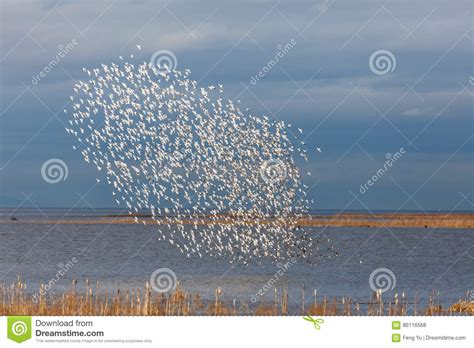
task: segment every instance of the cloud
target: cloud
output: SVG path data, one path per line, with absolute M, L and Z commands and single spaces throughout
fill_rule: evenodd
M 392 126 L 398 127 L 404 135 L 413 136 L 425 129 L 416 142 L 421 150 L 429 151 L 433 158 L 420 157 L 410 165 L 427 174 L 436 163 L 442 164 L 449 156 L 445 151 L 455 151 L 472 126 L 472 90 L 463 90 L 461 84 L 469 86 L 469 78 L 472 74 L 472 42 L 466 34 L 472 29 L 471 1 L 448 2 L 439 0 L 417 2 L 402 0 L 386 4 L 386 0 L 336 1 L 246 1 L 242 2 L 205 0 L 199 2 L 173 1 L 164 8 L 165 2 L 147 1 L 49 1 L 45 2 L 29 1 L 2 1 L 2 32 L 0 66 L 2 73 L 0 84 L 2 107 L 12 105 L 0 118 L 0 151 L 4 158 L 9 158 L 26 144 L 52 115 L 36 97 L 56 113 L 67 101 L 74 81 L 82 78 L 82 67 L 93 67 L 135 54 L 135 61 L 147 61 L 157 49 L 170 49 L 177 55 L 179 68 L 191 68 L 193 79 L 208 83 L 223 83 L 228 97 L 238 97 L 257 114 L 279 111 L 276 116 L 309 131 L 326 119 L 307 143 L 324 145 L 325 168 L 330 176 L 336 173 L 337 159 L 357 141 L 368 153 L 389 152 L 406 141 Z M 68 137 L 60 132 L 60 118 L 37 134 L 34 142 L 24 148 L 20 158 L 36 158 L 51 157 L 68 145 Z M 368 64 L 369 54 L 380 49 L 390 49 L 396 57 L 397 65 L 393 73 L 380 76 L 371 73 Z M 19 190 L 37 174 L 29 171 L 26 162 L 17 161 L 7 175 L 0 172 L 0 182 Z M 38 85 L 32 86 L 31 79 L 57 54 L 58 46 L 69 42 L 76 37 L 79 44 Z M 275 54 L 276 46 L 295 38 L 296 45 L 257 85 L 252 86 L 249 81 Z M 346 173 L 364 169 L 364 162 L 358 159 L 349 161 L 361 148 L 353 146 L 331 187 L 347 185 Z M 70 189 L 79 193 L 95 175 L 84 166 L 83 180 Z M 344 205 L 343 201 L 327 192 L 328 205 Z M 44 204 L 48 205 L 56 198 L 44 193 Z M 32 90 L 16 99 L 26 85 Z M 445 187 L 458 187 L 446 180 Z M 142 46 L 141 52 L 135 51 L 137 42 Z M 387 117 L 372 127 L 382 115 Z M 27 190 L 33 191 L 38 188 L 32 184 Z M 68 150 L 63 156 L 75 156 Z M 443 204 L 440 198 L 432 204 Z M 13 197 L 17 192 L 4 193 Z M 471 150 L 463 147 L 462 153 Z
M 402 112 L 402 115 L 405 116 L 416 117 L 421 116 L 425 116 L 432 115 L 432 113 L 433 113 L 431 108 L 419 108 L 418 107 L 414 108 L 408 109 Z

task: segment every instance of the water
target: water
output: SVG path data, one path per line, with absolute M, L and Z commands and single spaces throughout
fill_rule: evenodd
M 472 230 L 460 229 L 440 229 L 350 228 L 334 227 L 324 229 L 327 236 L 331 238 L 339 253 L 339 257 L 322 261 L 316 268 L 300 263 L 293 265 L 282 277 L 276 273 L 279 268 L 274 264 L 230 265 L 227 261 L 208 258 L 186 257 L 166 242 L 158 241 L 157 226 L 90 224 L 25 224 L 20 220 L 64 217 L 65 210 L 47 210 L 44 214 L 36 210 L 22 209 L 13 213 L 20 221 L 12 223 L 0 223 L 0 283 L 11 284 L 20 275 L 31 293 L 36 292 L 40 283 L 46 283 L 55 277 L 59 268 L 75 257 L 78 262 L 54 286 L 53 291 L 59 293 L 69 288 L 74 277 L 83 285 L 87 277 L 92 283 L 99 281 L 102 287 L 110 290 L 136 288 L 142 288 L 155 269 L 166 267 L 172 269 L 185 290 L 199 293 L 204 300 L 213 300 L 216 287 L 221 287 L 223 300 L 235 299 L 249 304 L 252 297 L 272 279 L 276 280 L 277 288 L 287 287 L 290 298 L 290 309 L 301 307 L 304 286 L 306 302 L 312 302 L 313 289 L 317 289 L 318 298 L 325 296 L 351 297 L 355 300 L 366 301 L 370 298 L 372 291 L 369 285 L 370 274 L 377 268 L 389 268 L 395 276 L 394 289 L 383 294 L 384 298 L 392 297 L 395 292 L 406 292 L 412 299 L 416 291 L 425 301 L 434 289 L 440 292 L 442 305 L 451 304 L 466 296 L 466 291 L 474 289 L 474 234 Z M 121 212 L 74 210 L 66 218 L 74 219 Z M 269 290 L 258 301 L 272 303 L 274 292 Z M 12 211 L 2 209 L 2 217 L 5 221 Z M 320 233 L 324 228 L 312 228 L 313 233 Z

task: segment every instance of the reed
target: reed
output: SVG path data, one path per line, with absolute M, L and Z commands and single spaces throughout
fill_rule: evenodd
M 178 316 L 201 315 L 221 316 L 236 315 L 263 315 L 267 316 L 296 315 L 315 315 L 322 316 L 341 315 L 346 316 L 369 315 L 373 316 L 388 315 L 394 316 L 415 315 L 474 315 L 474 301 L 466 297 L 447 307 L 441 305 L 439 292 L 433 292 L 429 297 L 424 307 L 420 307 L 420 299 L 416 293 L 411 302 L 405 293 L 397 294 L 391 299 L 383 299 L 381 291 L 375 291 L 367 302 L 355 301 L 349 297 L 337 298 L 318 297 L 315 289 L 310 299 L 304 299 L 304 291 L 302 291 L 303 300 L 293 314 L 289 309 L 289 295 L 286 289 L 274 289 L 273 303 L 263 303 L 252 306 L 244 302 L 239 303 L 235 300 L 226 303 L 222 298 L 222 288 L 215 289 L 215 297 L 213 301 L 203 301 L 199 295 L 186 292 L 179 283 L 173 292 L 165 293 L 154 293 L 149 283 L 145 283 L 144 288 L 123 291 L 119 290 L 112 294 L 106 289 L 102 290 L 99 282 L 93 284 L 87 279 L 85 285 L 85 291 L 79 292 L 77 288 L 77 280 L 73 281 L 70 288 L 60 294 L 46 291 L 42 284 L 36 296 L 26 293 L 27 285 L 19 279 L 11 285 L 0 284 L 0 315 L 35 315 L 74 316 L 79 315 L 102 316 Z

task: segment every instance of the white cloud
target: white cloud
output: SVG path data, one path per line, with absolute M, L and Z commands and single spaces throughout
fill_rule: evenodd
M 404 111 L 402 113 L 403 116 L 415 117 L 422 116 L 427 116 L 432 114 L 433 113 L 431 108 L 424 108 L 414 107 L 416 108 L 411 108 Z

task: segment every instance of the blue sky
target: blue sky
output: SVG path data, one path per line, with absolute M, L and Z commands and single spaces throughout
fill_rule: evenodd
M 72 92 L 74 81 L 84 77 L 81 67 L 94 67 L 134 53 L 136 61 L 148 61 L 156 50 L 166 49 L 175 53 L 179 69 L 191 68 L 193 78 L 204 85 L 222 83 L 228 96 L 240 100 L 255 113 L 284 120 L 304 129 L 310 153 L 307 169 L 314 173 L 306 182 L 311 188 L 309 195 L 315 199 L 315 209 L 473 210 L 473 97 L 474 89 L 472 7 L 471 1 L 247 1 L 68 1 L 1 1 L 0 206 L 81 207 L 115 207 L 108 184 L 96 184 L 96 169 L 83 161 L 80 154 L 72 150 L 73 140 L 65 131 L 63 108 Z M 59 158 L 68 165 L 68 179 L 55 184 L 46 183 L 41 176 L 41 164 L 52 158 Z M 389 50 L 394 56 L 393 71 L 378 76 L 369 67 L 370 55 L 379 50 Z M 401 147 L 407 151 L 365 194 L 360 189 L 384 164 L 388 153 L 395 154 Z M 251 84 L 252 77 L 267 66 L 280 48 L 290 42 L 296 42 L 257 84 Z M 74 40 L 77 44 L 36 84 L 31 80 L 54 60 L 59 51 Z M 136 44 L 143 49 L 137 53 Z

